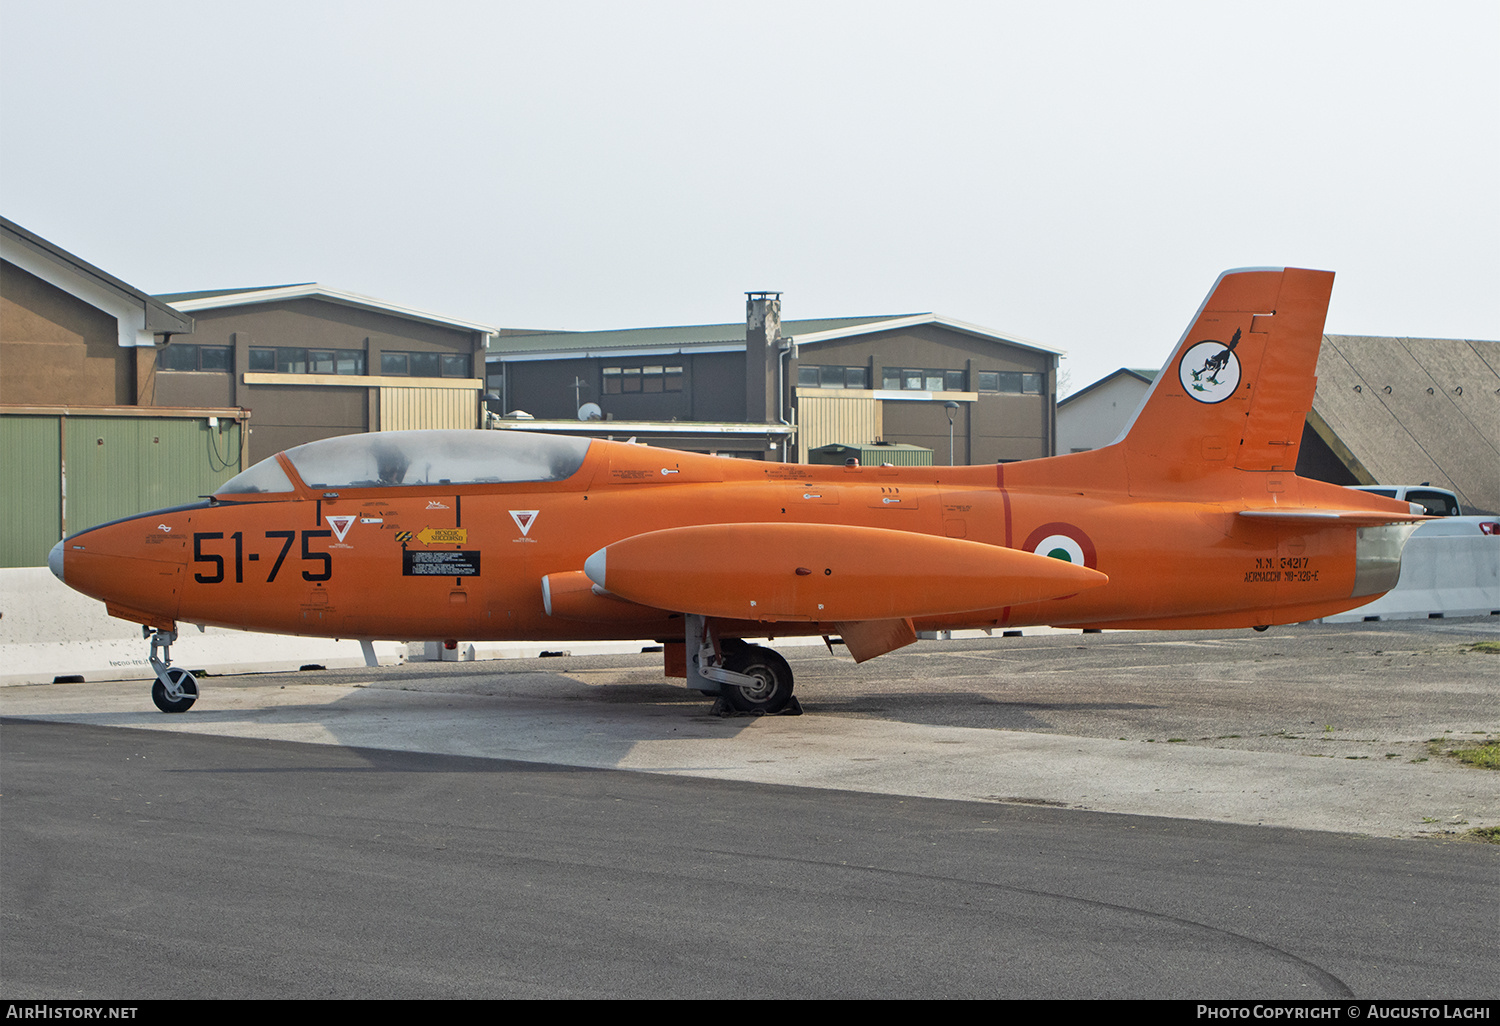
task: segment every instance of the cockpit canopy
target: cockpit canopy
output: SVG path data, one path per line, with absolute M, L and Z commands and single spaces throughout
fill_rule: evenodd
M 588 439 L 519 432 L 456 430 L 430 430 L 355 434 L 314 441 L 284 452 L 305 485 L 315 490 L 560 481 L 579 471 L 589 447 Z M 220 495 L 291 492 L 295 488 L 275 457 L 261 461 L 232 479 L 214 493 Z

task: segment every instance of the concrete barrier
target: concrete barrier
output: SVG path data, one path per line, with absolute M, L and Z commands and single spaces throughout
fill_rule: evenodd
M 1365 606 L 1321 620 L 1328 623 L 1360 622 L 1365 620 L 1426 618 L 1444 616 L 1500 615 L 1500 536 L 1483 532 L 1480 523 L 1494 523 L 1493 517 L 1454 517 L 1422 524 L 1412 535 L 1403 553 L 1400 578 L 1395 589 Z
M 87 681 L 144 680 L 154 677 L 148 661 L 149 645 L 138 626 L 107 615 L 104 605 L 65 586 L 45 567 L 0 569 L 0 685 L 50 683 L 59 678 L 80 677 Z M 283 671 L 313 665 L 328 667 L 364 666 L 365 661 L 359 642 L 275 635 L 182 625 L 171 653 L 174 665 L 215 673 Z M 405 643 L 377 642 L 374 649 L 381 664 L 395 664 L 407 658 Z

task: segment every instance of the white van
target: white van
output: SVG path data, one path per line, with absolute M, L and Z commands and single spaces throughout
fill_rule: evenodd
M 1462 512 L 1456 495 L 1453 491 L 1424 484 L 1418 486 L 1357 485 L 1348 487 L 1355 490 L 1360 490 L 1407 502 L 1421 505 L 1430 516 L 1461 516 Z

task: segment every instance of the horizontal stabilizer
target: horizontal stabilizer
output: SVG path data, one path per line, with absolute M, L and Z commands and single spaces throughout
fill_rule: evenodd
M 1036 602 L 1066 596 L 1107 583 L 1107 576 L 1087 567 L 1018 550 L 945 537 L 847 525 L 754 523 L 695 526 L 662 530 L 626 538 L 594 553 L 584 564 L 588 578 L 611 593 L 642 605 L 713 617 L 765 621 L 842 622 L 936 616 Z
M 1422 515 L 1390 513 L 1368 510 L 1280 509 L 1256 509 L 1239 511 L 1238 515 L 1245 518 L 1286 522 L 1312 526 L 1340 524 L 1357 527 L 1419 522 L 1434 518 Z

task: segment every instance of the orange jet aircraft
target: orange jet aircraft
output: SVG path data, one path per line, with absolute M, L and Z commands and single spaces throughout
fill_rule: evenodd
M 1308 269 L 1250 269 L 1222 274 L 1119 441 L 1103 449 L 1011 464 L 962 467 L 834 467 L 740 461 L 602 440 L 490 431 L 417 431 L 351 435 L 304 444 L 252 466 L 205 501 L 96 526 L 58 543 L 48 561 L 58 578 L 150 631 L 154 702 L 165 712 L 185 712 L 198 697 L 197 681 L 169 659 L 178 622 L 301 635 L 397 640 L 557 640 L 658 638 L 665 644 L 666 673 L 745 712 L 779 712 L 792 702 L 793 676 L 780 655 L 743 637 L 838 634 L 859 662 L 912 643 L 919 631 L 1035 625 L 1165 629 L 1256 627 L 1314 619 L 1362 605 L 1396 585 L 1403 545 L 1420 517 L 1404 503 L 1299 477 L 1294 472 L 1334 275 Z

